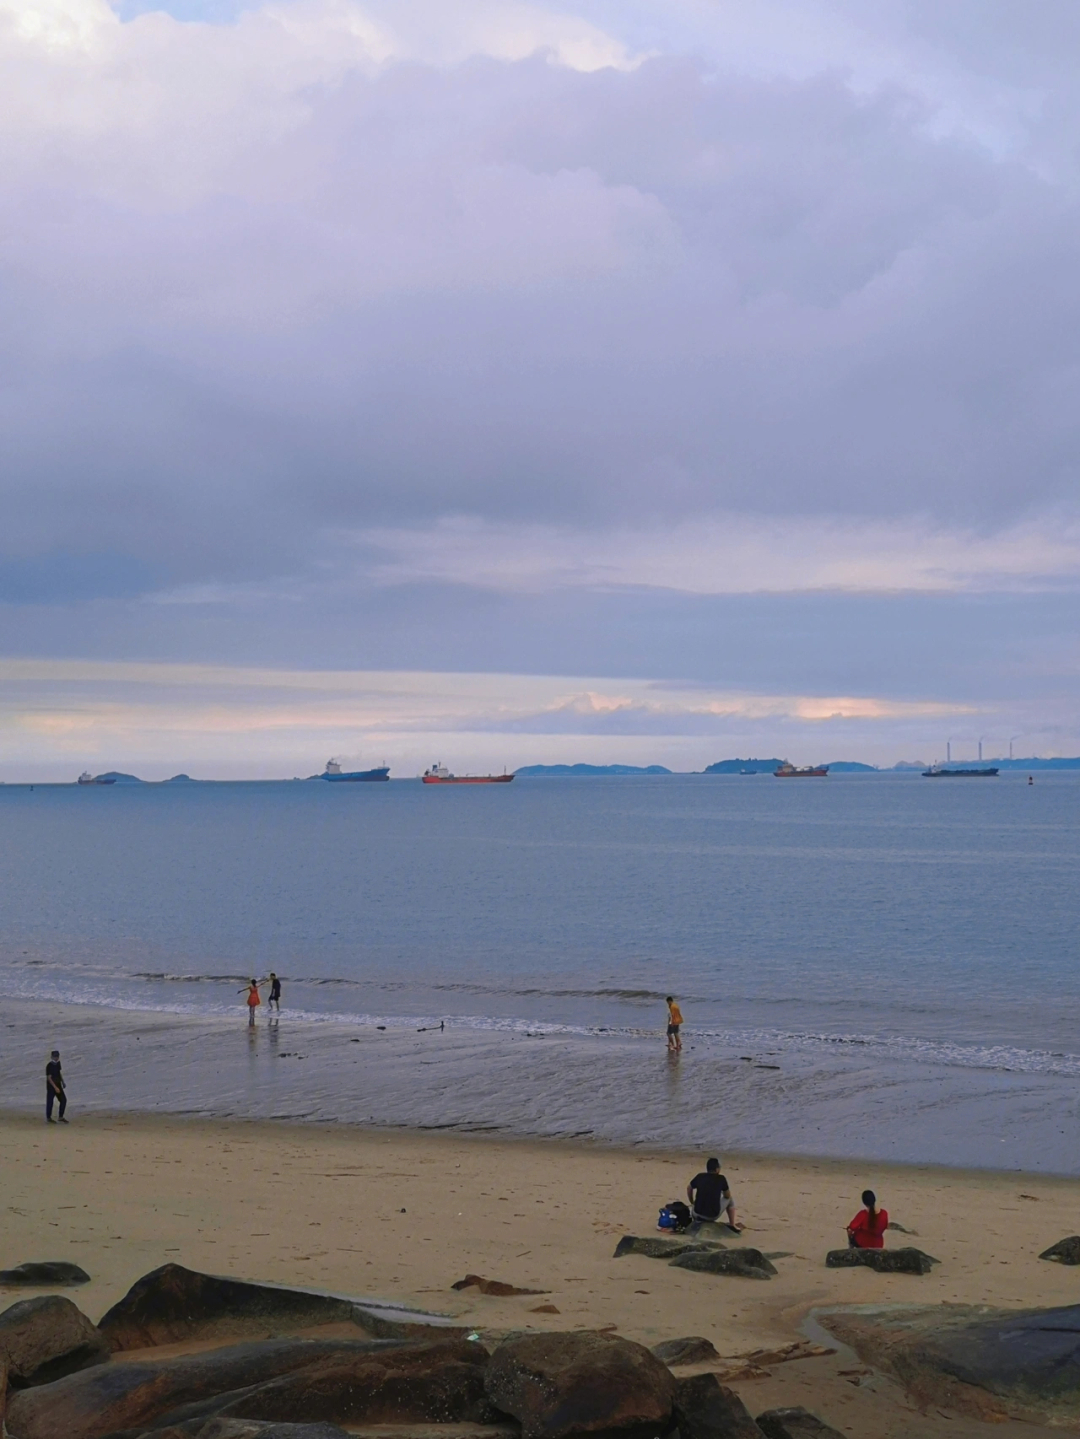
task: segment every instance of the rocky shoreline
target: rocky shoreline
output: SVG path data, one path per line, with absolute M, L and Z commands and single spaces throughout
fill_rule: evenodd
M 827 1439 L 837 1433 L 802 1410 L 770 1411 L 754 1419 L 737 1395 L 710 1372 L 679 1379 L 672 1368 L 716 1353 L 706 1340 L 691 1337 L 659 1346 L 660 1354 L 612 1333 L 588 1329 L 538 1334 L 469 1332 L 434 1314 L 388 1320 L 370 1307 L 334 1295 L 216 1277 L 168 1264 L 143 1277 L 95 1324 L 68 1298 L 55 1294 L 19 1301 L 0 1314 L 4 1433 L 11 1439 L 338 1439 L 348 1432 L 383 1439 L 386 1426 L 400 1439 L 647 1439 L 677 1434 L 680 1439 Z M 21 1282 L 41 1284 L 51 1269 L 24 1266 Z M 81 1270 L 61 1282 L 80 1283 Z
M 701 1336 L 686 1336 L 647 1347 L 606 1330 L 580 1329 L 540 1333 L 472 1331 L 441 1315 L 389 1308 L 327 1293 L 218 1277 L 168 1263 L 139 1279 L 95 1324 L 67 1297 L 53 1293 L 19 1301 L 0 1313 L 0 1411 L 5 1439 L 340 1439 L 348 1433 L 374 1439 L 754 1439 L 840 1439 L 839 1432 L 802 1408 L 772 1409 L 754 1416 L 724 1380 L 738 1376 L 719 1368 L 679 1378 L 675 1370 L 720 1361 L 713 1345 Z M 1009 1418 L 1073 1428 L 1080 1424 L 1080 1306 L 1010 1311 L 970 1305 L 909 1305 L 877 1312 L 841 1307 L 819 1313 L 819 1322 L 867 1363 L 900 1382 L 916 1403 L 996 1423 Z M 6 1284 L 66 1287 L 90 1280 L 78 1266 L 53 1264 L 5 1270 Z M 626 1236 L 616 1253 L 644 1253 L 676 1263 L 670 1247 Z M 764 1364 L 831 1351 L 799 1341 L 786 1352 L 759 1356 Z M 471 1274 L 467 1283 L 517 1292 Z

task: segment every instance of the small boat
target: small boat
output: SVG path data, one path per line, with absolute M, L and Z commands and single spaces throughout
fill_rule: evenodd
M 998 767 L 966 768 L 951 768 L 935 764 L 922 772 L 923 777 L 993 777 L 999 775 Z
M 332 758 L 327 761 L 325 770 L 320 777 L 325 780 L 332 782 L 375 782 L 389 780 L 389 766 L 382 766 L 364 771 L 344 772 L 338 762 Z
M 456 776 L 446 768 L 436 763 L 422 775 L 423 784 L 472 784 L 509 783 L 515 777 L 511 772 L 500 775 L 474 776 Z
M 829 766 L 803 767 L 796 767 L 792 765 L 788 761 L 784 761 L 773 773 L 775 777 L 825 777 L 828 773 Z
M 116 783 L 115 777 L 111 776 L 102 776 L 94 777 L 88 771 L 84 771 L 78 778 L 77 783 L 80 785 L 112 785 Z

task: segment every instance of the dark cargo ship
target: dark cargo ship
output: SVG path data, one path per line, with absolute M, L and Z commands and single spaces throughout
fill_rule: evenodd
M 923 777 L 993 777 L 999 774 L 998 768 L 994 767 L 964 768 L 954 768 L 937 765 L 933 765 L 922 772 Z
M 388 780 L 389 774 L 389 766 L 383 766 L 364 771 L 343 772 L 339 763 L 332 759 L 327 762 L 325 771 L 320 777 L 325 780 L 332 782 L 375 782 Z

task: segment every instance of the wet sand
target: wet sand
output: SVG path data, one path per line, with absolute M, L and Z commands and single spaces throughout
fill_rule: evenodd
M 140 1275 L 169 1260 L 211 1272 L 399 1301 L 454 1316 L 482 1331 L 617 1326 L 619 1333 L 647 1344 L 691 1333 L 709 1336 L 724 1357 L 779 1347 L 803 1336 L 815 1305 L 967 1301 L 1016 1306 L 1072 1303 L 1080 1290 L 1080 1272 L 1037 1260 L 1038 1252 L 1075 1229 L 1080 1181 L 1022 1174 L 721 1154 L 751 1244 L 767 1252 L 790 1251 L 769 1283 L 681 1271 L 642 1257 L 611 1258 L 619 1235 L 654 1233 L 658 1207 L 683 1193 L 703 1154 L 617 1149 L 590 1143 L 354 1128 L 338 1125 L 78 1114 L 68 1127 L 20 1114 L 0 1115 L 0 1145 L 5 1158 L 0 1264 L 59 1257 L 83 1264 L 94 1282 L 70 1295 L 96 1320 Z M 805 1404 L 844 1433 L 863 1436 L 1021 1436 L 1045 1432 L 1021 1423 L 989 1425 L 914 1412 L 901 1390 L 843 1353 L 768 1366 L 768 1376 L 733 1382 L 753 1413 L 781 1404 Z M 825 1251 L 845 1243 L 844 1228 L 868 1183 L 911 1236 L 889 1235 L 891 1243 L 914 1243 L 943 1261 L 929 1277 L 890 1276 L 824 1268 Z M 547 1292 L 537 1297 L 491 1298 L 449 1287 L 468 1272 Z M 0 1291 L 0 1304 L 12 1303 L 26 1292 Z
M 384 1027 L 299 1018 L 288 1012 L 250 1027 L 240 995 L 230 1016 L 7 1000 L 0 1018 L 0 1092 L 7 1107 L 41 1113 L 46 1054 L 59 1047 L 72 1095 L 79 1112 L 146 1112 L 215 1118 L 335 1121 L 544 1138 L 592 1138 L 628 1148 L 640 1145 L 694 1150 L 724 1145 L 742 1150 L 1061 1173 L 1080 1170 L 1075 1076 L 934 1065 L 923 1059 L 889 1060 L 860 1046 L 829 1045 L 824 1053 L 748 1046 L 746 1040 L 707 1041 L 690 1030 L 680 1057 L 668 1054 L 662 1035 L 569 1035 L 538 1028 L 522 1033 L 388 1021 Z

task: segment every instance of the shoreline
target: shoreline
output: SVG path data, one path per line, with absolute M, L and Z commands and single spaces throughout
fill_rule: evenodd
M 385 1027 L 264 1016 L 251 1028 L 243 1018 L 11 999 L 1 1016 L 0 1092 L 9 1111 L 33 1114 L 44 1102 L 44 1062 L 50 1049 L 60 1049 L 74 1114 L 171 1114 L 230 1120 L 358 1124 L 375 1131 L 485 1133 L 508 1139 L 590 1139 L 613 1150 L 733 1152 L 840 1162 L 1069 1176 L 1080 1174 L 1080 1127 L 1072 1076 L 934 1066 L 916 1059 L 886 1064 L 858 1046 L 825 1055 L 751 1048 L 692 1035 L 678 1060 L 667 1053 L 662 1036 L 576 1035 L 546 1031 L 495 1031 L 450 1025 L 446 1030 L 387 1022 Z
M 640 1256 L 612 1257 L 622 1234 L 654 1234 L 659 1206 L 681 1195 L 706 1154 L 578 1141 L 362 1127 L 355 1124 L 124 1114 L 77 1115 L 63 1128 L 9 1109 L 0 1112 L 8 1185 L 0 1232 L 6 1264 L 49 1258 L 75 1260 L 91 1273 L 91 1284 L 68 1294 L 95 1321 L 142 1274 L 170 1261 L 210 1273 L 329 1291 L 448 1315 L 491 1337 L 513 1329 L 604 1328 L 647 1344 L 695 1333 L 710 1338 L 726 1361 L 803 1338 L 816 1310 L 838 1306 L 973 1303 L 1013 1307 L 1071 1303 L 1080 1282 L 1076 1272 L 1037 1259 L 1038 1253 L 1074 1229 L 1080 1182 L 1072 1178 L 719 1151 L 746 1231 L 742 1242 L 774 1255 L 778 1274 L 768 1282 L 692 1273 Z M 839 1354 L 770 1365 L 765 1373 L 732 1383 L 752 1411 L 801 1403 L 844 1432 L 893 1439 L 911 1433 L 911 1403 L 897 1386 Z M 867 1183 L 909 1234 L 889 1234 L 890 1245 L 915 1244 L 942 1262 L 920 1277 L 825 1268 L 825 1250 L 844 1246 L 844 1230 Z M 495 1298 L 450 1288 L 468 1272 L 541 1292 L 530 1296 Z M 990 1434 L 985 1425 L 928 1415 L 917 1431 L 925 1436 Z M 1036 1434 L 1031 1425 L 994 1425 L 995 1436 Z M 28 1296 L 28 1291 L 0 1291 L 0 1307 Z
M 601 1158 L 608 1156 L 669 1163 L 676 1155 L 686 1161 L 687 1147 L 674 1144 L 618 1142 L 591 1135 L 530 1134 L 446 1125 L 423 1126 L 389 1121 L 361 1121 L 331 1117 L 317 1117 L 217 1115 L 191 1111 L 159 1111 L 140 1109 L 92 1109 L 79 1114 L 69 1105 L 69 1129 L 132 1127 L 142 1124 L 185 1132 L 206 1126 L 213 1131 L 234 1129 L 240 1134 L 270 1126 L 288 1136 L 295 1130 L 297 1140 L 308 1132 L 371 1139 L 463 1142 L 471 1145 L 544 1150 Z M 990 1181 L 1018 1182 L 1028 1178 L 1037 1183 L 1075 1186 L 1080 1200 L 1080 1176 L 1064 1171 L 1032 1171 L 1014 1167 L 964 1166 L 917 1160 L 880 1160 L 870 1156 L 842 1156 L 782 1150 L 753 1150 L 721 1145 L 720 1150 L 728 1170 L 752 1165 L 810 1167 L 816 1172 L 833 1171 L 839 1180 L 861 1167 L 873 1175 L 916 1176 L 946 1180 L 954 1183 Z M 33 1130 L 46 1129 L 45 1121 L 34 1109 L 0 1104 L 0 1131 L 5 1125 Z

